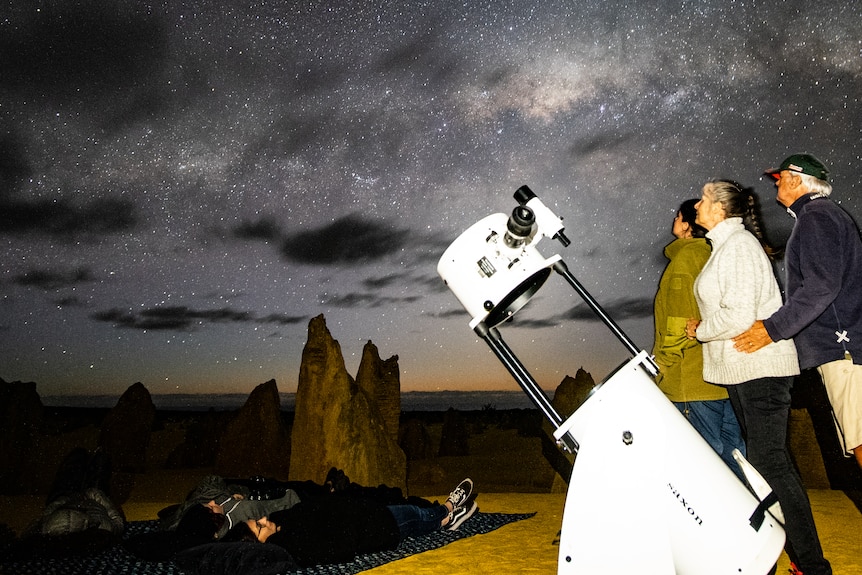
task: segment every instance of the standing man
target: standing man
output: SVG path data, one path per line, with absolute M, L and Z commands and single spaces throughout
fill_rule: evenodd
M 777 200 L 796 221 L 786 247 L 786 302 L 768 318 L 756 321 L 751 328 L 734 339 L 734 347 L 741 352 L 753 352 L 774 341 L 793 338 L 796 344 L 801 369 L 818 367 L 840 429 L 845 451 L 855 455 L 857 463 L 862 467 L 862 242 L 859 229 L 851 217 L 828 197 L 832 191 L 827 167 L 814 156 L 807 154 L 794 154 L 783 161 L 779 168 L 766 171 L 776 180 Z

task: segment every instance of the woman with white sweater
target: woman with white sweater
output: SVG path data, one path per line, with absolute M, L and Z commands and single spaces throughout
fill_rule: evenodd
M 767 318 L 782 305 L 781 294 L 762 237 L 753 191 L 727 180 L 714 180 L 704 186 L 697 208 L 696 222 L 708 230 L 707 238 L 712 244 L 712 253 L 693 286 L 702 320 L 689 319 L 686 331 L 688 336 L 703 342 L 704 365 L 703 372 L 705 381 L 725 387 L 745 436 L 749 460 L 771 486 L 779 501 L 786 520 L 787 551 L 790 558 L 805 575 L 832 574 L 830 564 L 823 556 L 807 495 L 786 447 L 786 436 L 793 379 L 799 372 L 796 350 L 792 340 L 780 340 L 748 355 L 735 350 L 732 338 L 748 329 L 757 320 Z

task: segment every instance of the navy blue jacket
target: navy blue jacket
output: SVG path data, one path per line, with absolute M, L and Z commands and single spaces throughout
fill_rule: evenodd
M 858 227 L 850 216 L 839 206 L 827 198 L 809 194 L 800 198 L 790 206 L 788 212 L 797 219 L 786 247 L 786 300 L 783 306 L 763 323 L 773 341 L 794 338 L 802 370 L 844 358 L 848 351 L 856 364 L 862 364 L 862 241 Z

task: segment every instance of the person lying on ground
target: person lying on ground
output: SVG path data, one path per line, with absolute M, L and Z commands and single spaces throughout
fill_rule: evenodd
M 164 512 L 162 528 L 171 531 L 176 530 L 190 510 L 202 504 L 216 514 L 223 516 L 224 521 L 218 521 L 220 527 L 213 538 L 221 538 L 233 527 L 250 519 L 255 519 L 276 511 L 289 508 L 301 501 L 299 494 L 291 489 L 284 489 L 278 494 L 272 494 L 266 499 L 254 496 L 252 490 L 246 485 L 236 482 L 228 482 L 225 478 L 217 475 L 209 475 L 188 495 L 185 501 L 168 512 Z
M 250 519 L 258 519 L 279 510 L 288 509 L 300 501 L 342 493 L 353 497 L 372 498 L 389 505 L 411 504 L 421 506 L 429 506 L 431 502 L 417 497 L 404 497 L 400 488 L 381 485 L 375 487 L 363 486 L 350 481 L 349 477 L 342 470 L 332 467 L 321 485 L 312 481 L 282 481 L 256 476 L 249 479 L 229 479 L 216 475 L 206 476 L 182 503 L 162 510 L 159 514 L 162 519 L 161 527 L 166 530 L 176 530 L 181 520 L 191 508 L 200 505 L 208 506 L 214 513 L 225 516 L 225 520 L 215 537 L 220 539 L 233 527 Z M 198 522 L 210 523 L 202 518 L 198 513 Z
M 338 496 L 371 500 L 383 505 L 399 505 L 408 504 L 420 507 L 432 507 L 432 502 L 414 496 L 404 497 L 400 488 L 384 486 L 365 487 L 351 482 L 344 472 L 332 467 L 323 484 L 307 481 L 284 482 L 256 477 L 247 480 L 229 479 L 216 475 L 206 476 L 189 494 L 181 504 L 173 505 L 160 511 L 161 532 L 138 534 L 124 542 L 126 549 L 140 558 L 152 561 L 166 561 L 181 550 L 222 539 L 231 529 L 248 521 L 260 519 L 279 511 L 291 508 L 301 501 L 310 501 Z
M 421 537 L 440 530 L 455 531 L 478 511 L 472 480 L 464 480 L 452 491 L 444 502 L 425 507 L 407 504 L 401 505 L 385 505 L 373 499 L 341 495 L 304 501 L 290 508 L 233 528 L 218 544 L 203 546 L 180 553 L 176 559 L 180 566 L 195 573 L 220 572 L 212 567 L 222 557 L 234 559 L 230 543 L 237 544 L 251 542 L 266 543 L 265 549 L 275 545 L 285 550 L 296 565 L 302 568 L 319 565 L 349 562 L 359 555 L 396 549 L 403 540 L 412 537 Z M 246 550 L 245 557 L 254 552 Z
M 114 504 L 109 496 L 111 469 L 109 457 L 99 449 L 92 454 L 83 447 L 76 447 L 69 452 L 59 466 L 53 483 L 46 500 L 46 505 L 39 519 L 25 530 L 15 551 L 19 555 L 44 555 L 59 556 L 97 552 L 112 546 L 120 540 L 125 528 L 125 517 L 120 507 Z

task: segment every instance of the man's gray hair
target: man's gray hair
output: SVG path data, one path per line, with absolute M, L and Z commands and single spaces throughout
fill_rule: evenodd
M 832 190 L 831 184 L 814 176 L 803 173 L 798 173 L 794 174 L 801 178 L 809 193 L 816 193 L 818 196 L 827 197 L 831 194 Z

